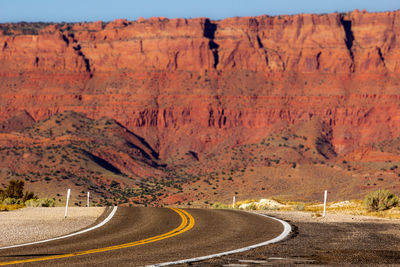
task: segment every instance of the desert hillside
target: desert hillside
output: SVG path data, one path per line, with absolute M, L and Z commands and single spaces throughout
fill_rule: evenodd
M 236 17 L 214 22 L 206 18 L 186 19 L 153 18 L 148 20 L 58 24 L 40 23 L 0 24 L 0 114 L 2 181 L 20 176 L 29 181 L 39 180 L 46 184 L 78 183 L 78 191 L 97 188 L 99 200 L 136 204 L 150 204 L 201 203 L 214 200 L 227 201 L 235 193 L 243 198 L 270 195 L 307 200 L 319 199 L 323 188 L 330 189 L 334 198 L 360 197 L 370 190 L 383 186 L 399 192 L 400 130 L 400 11 L 378 13 L 356 12 L 349 13 L 313 14 L 282 16 Z M 55 186 L 43 191 L 56 194 Z M 64 159 L 67 153 L 76 166 Z M 111 183 L 119 188 L 111 191 Z M 44 145 L 51 147 L 42 152 Z M 39 165 L 50 167 L 47 171 Z

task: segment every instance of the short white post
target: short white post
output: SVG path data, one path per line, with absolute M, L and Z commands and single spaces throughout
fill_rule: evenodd
M 65 211 L 65 218 L 67 218 L 68 210 L 69 199 L 70 197 L 71 189 L 68 189 L 67 194 L 66 208 Z
M 90 197 L 90 193 L 88 190 L 87 195 L 87 207 L 89 207 L 89 203 L 91 203 L 89 201 Z
M 324 204 L 323 213 L 323 217 L 327 216 L 326 215 L 326 209 L 327 195 L 327 190 L 325 190 L 324 193 Z
M 233 197 L 233 203 L 232 208 L 235 208 L 235 200 L 236 200 L 234 195 Z

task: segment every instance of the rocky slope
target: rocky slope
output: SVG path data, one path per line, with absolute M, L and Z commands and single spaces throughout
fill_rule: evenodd
M 45 120 L 35 123 L 30 127 L 10 133 L 0 133 L 0 182 L 4 185 L 8 179 L 22 179 L 26 181 L 28 187 L 42 196 L 57 197 L 60 202 L 66 199 L 59 199 L 60 195 L 64 195 L 67 187 L 72 188 L 74 193 L 73 199 L 77 201 L 84 201 L 86 191 L 90 190 L 96 203 L 119 199 L 120 204 L 134 201 L 146 204 L 149 193 L 154 191 L 154 184 L 146 183 L 145 178 L 150 176 L 159 177 L 163 172 L 163 166 L 158 159 L 158 155 L 144 140 L 128 130 L 114 120 L 104 117 L 98 120 L 89 119 L 82 114 L 69 111 L 52 116 Z M 9 120 L 9 124 L 14 125 L 13 121 L 20 122 L 20 116 Z
M 200 158 L 215 156 L 225 149 L 260 142 L 271 134 L 280 132 L 284 129 L 307 129 L 306 125 L 313 124 L 311 137 L 316 139 L 318 151 L 326 159 L 348 157 L 358 159 L 365 149 L 386 140 L 393 140 L 400 137 L 400 11 L 380 13 L 356 12 L 342 14 L 244 17 L 213 21 L 205 18 L 189 19 L 156 18 L 134 21 L 118 20 L 108 23 L 97 22 L 91 23 L 40 25 L 42 24 L 1 25 L 0 46 L 0 116 L 4 131 L 11 131 L 9 119 L 16 116 L 38 121 L 67 110 L 81 112 L 94 119 L 106 116 L 114 119 L 129 130 L 144 138 L 163 160 L 176 160 L 190 152 Z

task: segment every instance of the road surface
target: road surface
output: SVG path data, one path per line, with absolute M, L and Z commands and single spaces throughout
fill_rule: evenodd
M 119 207 L 112 220 L 105 225 L 95 230 L 73 237 L 30 246 L 0 250 L 0 265 L 7 265 L 12 264 L 30 266 L 140 266 L 173 261 L 223 252 L 263 242 L 279 236 L 283 230 L 283 226 L 280 222 L 258 215 L 245 212 L 228 210 L 190 209 L 148 208 L 127 208 Z

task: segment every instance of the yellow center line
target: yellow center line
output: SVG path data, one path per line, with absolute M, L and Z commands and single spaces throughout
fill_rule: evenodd
M 0 262 L 0 266 L 14 264 L 34 262 L 65 258 L 102 252 L 114 250 L 136 246 L 158 241 L 172 237 L 183 233 L 189 230 L 194 227 L 195 221 L 193 217 L 187 212 L 180 209 L 170 208 L 174 211 L 179 214 L 182 220 L 181 224 L 176 228 L 166 233 L 156 236 L 141 240 L 123 244 L 117 245 L 101 248 L 82 251 L 59 255 L 50 256 L 39 258 L 20 260 L 5 262 Z

